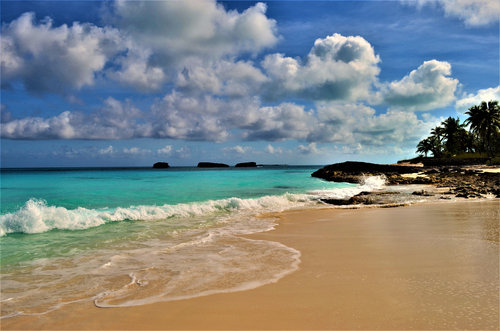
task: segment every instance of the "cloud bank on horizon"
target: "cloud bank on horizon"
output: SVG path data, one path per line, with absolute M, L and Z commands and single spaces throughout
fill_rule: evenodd
M 36 115 L 19 116 L 10 104 L 2 102 L 1 138 L 5 140 L 77 140 L 110 141 L 146 138 L 165 140 L 227 143 L 220 151 L 239 155 L 282 154 L 283 148 L 273 147 L 272 143 L 293 142 L 297 153 L 312 155 L 327 154 L 336 151 L 356 153 L 379 151 L 407 153 L 441 118 L 432 111 L 454 106 L 459 113 L 485 99 L 500 99 L 500 85 L 464 93 L 461 81 L 453 76 L 453 64 L 435 57 L 424 59 L 415 67 L 408 67 L 398 79 L 388 81 L 380 78 L 384 60 L 371 42 L 360 34 L 346 35 L 336 32 L 309 41 L 309 50 L 300 56 L 291 56 L 276 50 L 284 40 L 278 20 L 268 15 L 268 6 L 260 2 L 238 11 L 211 0 L 183 1 L 130 1 L 118 0 L 105 7 L 101 24 L 75 21 L 57 26 L 50 17 L 40 18 L 33 12 L 26 12 L 9 22 L 3 22 L 1 36 L 1 80 L 3 97 L 20 92 L 35 103 L 59 96 L 69 101 L 67 110 L 57 113 L 42 110 Z M 500 2 L 487 0 L 435 1 L 415 1 L 416 10 L 432 7 L 441 8 L 446 16 L 458 18 L 469 28 L 498 23 Z M 159 148 L 126 147 L 119 150 L 114 146 L 86 149 L 99 157 L 118 155 L 185 155 L 186 148 L 162 144 Z M 104 93 L 109 92 L 94 108 L 86 107 L 84 99 L 94 91 Z M 253 146 L 255 142 L 268 143 L 260 150 Z

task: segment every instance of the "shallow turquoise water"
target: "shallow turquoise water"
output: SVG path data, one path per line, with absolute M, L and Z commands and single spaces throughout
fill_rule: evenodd
M 192 228 L 208 222 L 214 222 L 217 212 L 225 214 L 229 211 L 244 208 L 241 202 L 216 202 L 227 198 L 251 199 L 288 194 L 303 194 L 313 190 L 322 190 L 349 186 L 349 184 L 330 183 L 309 176 L 317 167 L 294 167 L 233 168 L 223 169 L 173 168 L 164 170 L 148 169 L 88 169 L 4 170 L 1 174 L 1 209 L 0 228 L 5 235 L 1 241 L 2 265 L 35 259 L 76 254 L 82 251 L 135 239 L 141 237 L 147 238 L 160 230 L 166 232 L 181 228 Z
M 184 168 L 156 169 L 85 169 L 1 170 L 1 185 L 0 243 L 2 283 L 1 294 L 2 318 L 23 314 L 42 313 L 59 307 L 77 297 L 95 301 L 100 306 L 126 306 L 237 290 L 275 281 L 295 269 L 299 262 L 300 253 L 279 243 L 247 240 L 236 235 L 272 229 L 273 220 L 254 217 L 259 213 L 316 205 L 318 196 L 325 192 L 347 196 L 358 193 L 362 188 L 353 184 L 324 182 L 309 175 L 319 167 L 282 166 L 278 167 L 211 169 Z
M 70 170 L 19 170 L 1 171 L 1 214 L 14 212 L 24 205 L 26 201 L 33 198 L 45 200 L 50 205 L 74 209 L 78 207 L 92 208 L 117 207 L 127 207 L 135 205 L 154 205 L 173 204 L 221 199 L 233 197 L 250 198 L 288 193 L 304 193 L 310 190 L 327 189 L 340 185 L 323 181 L 309 176 L 319 167 L 264 167 L 260 168 L 199 169 L 195 168 L 173 168 L 164 170 L 144 169 L 92 169 Z

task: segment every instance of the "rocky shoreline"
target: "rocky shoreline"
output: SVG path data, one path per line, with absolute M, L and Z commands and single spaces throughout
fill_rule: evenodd
M 328 204 L 341 205 L 375 204 L 386 205 L 398 205 L 402 200 L 410 201 L 418 198 L 433 197 L 438 199 L 465 198 L 484 198 L 491 197 L 500 198 L 500 172 L 495 172 L 499 167 L 473 166 L 434 166 L 430 167 L 410 165 L 384 165 L 361 162 L 345 162 L 330 165 L 316 171 L 311 176 L 334 182 L 362 183 L 367 176 L 377 176 L 384 175 L 387 179 L 387 184 L 397 188 L 397 185 L 413 185 L 417 184 L 432 185 L 428 190 L 418 189 L 408 194 L 394 191 L 370 192 L 363 192 L 347 200 L 325 198 L 320 200 Z

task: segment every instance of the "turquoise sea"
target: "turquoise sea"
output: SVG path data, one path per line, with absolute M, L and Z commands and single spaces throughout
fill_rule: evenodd
M 0 226 L 2 319 L 21 314 L 42 314 L 72 302 L 90 300 L 100 307 L 129 306 L 251 288 L 276 281 L 296 269 L 300 261 L 300 252 L 279 243 L 251 240 L 240 235 L 270 230 L 275 224 L 272 218 L 257 217 L 259 214 L 300 207 L 313 208 L 319 205 L 318 198 L 322 196 L 347 197 L 383 184 L 379 181 L 368 182 L 363 186 L 344 183 L 330 183 L 309 176 L 321 166 L 265 166 L 257 168 L 202 169 L 185 167 L 162 169 L 133 168 L 51 169 L 2 169 L 1 174 L 1 205 Z

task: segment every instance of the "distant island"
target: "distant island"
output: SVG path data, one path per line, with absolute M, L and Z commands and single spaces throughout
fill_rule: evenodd
M 199 168 L 224 168 L 229 167 L 229 165 L 222 163 L 203 162 L 199 162 L 197 166 Z
M 161 169 L 170 168 L 169 163 L 167 162 L 158 162 L 153 165 L 153 168 L 157 169 Z
M 197 166 L 199 168 L 226 168 L 230 167 L 228 164 L 211 162 L 199 162 Z M 233 167 L 240 168 L 253 168 L 257 167 L 257 163 L 255 162 L 241 162 L 243 163 L 238 163 Z M 170 166 L 168 162 L 158 162 L 154 163 L 153 168 L 157 169 L 161 169 L 170 168 Z
M 256 162 L 242 162 L 244 163 L 239 163 L 234 166 L 236 167 L 257 167 L 257 166 Z

